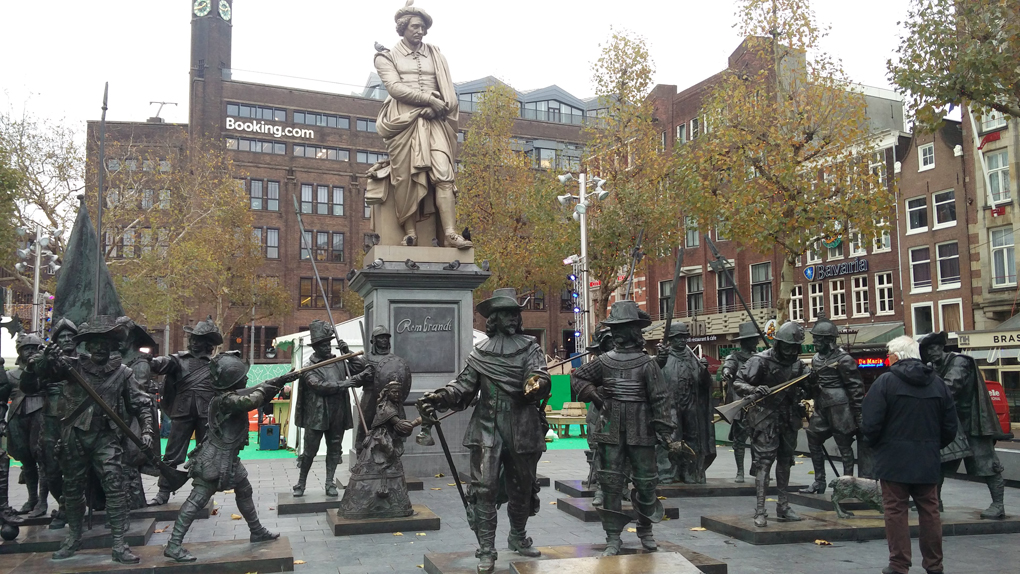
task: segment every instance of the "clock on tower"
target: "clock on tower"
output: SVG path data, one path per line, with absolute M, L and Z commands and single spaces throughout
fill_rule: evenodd
M 231 8 L 229 3 L 225 0 L 219 0 L 218 9 L 220 17 L 225 21 L 229 22 L 231 18 Z
M 207 15 L 210 11 L 211 7 L 210 0 L 195 0 L 193 4 L 193 12 L 195 16 L 199 17 L 203 17 Z

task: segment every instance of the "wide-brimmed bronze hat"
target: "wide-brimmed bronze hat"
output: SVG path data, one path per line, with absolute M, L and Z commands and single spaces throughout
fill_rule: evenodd
M 633 323 L 642 328 L 649 326 L 652 322 L 650 318 L 645 318 L 640 315 L 640 310 L 636 302 L 629 300 L 614 302 L 611 308 L 609 317 L 604 320 L 603 324 L 610 327 L 617 325 L 629 324 Z
M 407 0 L 406 5 L 398 10 L 395 15 L 395 21 L 396 21 L 405 16 L 413 15 L 421 17 L 425 25 L 426 29 L 430 28 L 433 24 L 433 19 L 427 12 L 420 8 L 413 6 L 414 0 Z
M 310 344 L 314 345 L 322 341 L 332 339 L 334 336 L 334 331 L 332 325 L 322 320 L 316 319 L 309 324 L 310 339 Z
M 201 336 L 209 338 L 216 345 L 221 345 L 223 341 L 222 335 L 218 327 L 213 320 L 210 314 L 206 320 L 201 321 L 194 327 L 184 326 L 183 331 L 192 336 Z
M 936 344 L 943 346 L 947 345 L 948 339 L 945 331 L 936 332 L 930 333 L 922 337 L 918 342 L 919 348 L 923 348 L 926 346 Z
M 152 349 L 156 347 L 156 342 L 148 332 L 144 325 L 139 325 L 128 317 L 122 316 L 116 320 L 125 327 L 127 336 L 131 338 L 133 347 L 138 348 L 147 348 Z
M 114 340 L 118 342 L 123 341 L 126 336 L 127 332 L 123 324 L 117 321 L 117 317 L 110 315 L 98 315 L 81 324 L 73 340 L 78 342 L 93 338 L 104 338 Z
M 494 291 L 492 297 L 482 301 L 476 307 L 477 312 L 487 319 L 493 312 L 508 310 L 520 311 L 524 306 L 519 304 L 515 288 L 501 288 Z
M 738 336 L 732 339 L 736 341 L 747 339 L 752 339 L 759 340 L 760 336 L 753 323 L 749 322 L 744 322 L 739 325 L 738 332 Z

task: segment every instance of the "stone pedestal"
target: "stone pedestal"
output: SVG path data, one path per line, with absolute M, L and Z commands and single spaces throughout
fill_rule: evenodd
M 364 299 L 366 337 L 378 324 L 387 327 L 391 333 L 392 352 L 406 360 L 412 373 L 412 389 L 405 408 L 409 420 L 419 415 L 413 404 L 422 394 L 444 385 L 454 379 L 464 365 L 473 343 L 473 292 L 490 274 L 474 264 L 474 249 L 461 250 L 450 248 L 376 245 L 364 257 L 366 268 L 357 271 L 349 286 Z M 448 475 L 451 471 L 439 444 L 438 432 L 433 432 L 437 444 L 432 447 L 420 447 L 412 438 L 406 441 L 402 462 L 408 476 L 429 477 L 441 472 Z M 470 416 L 469 410 L 443 420 L 442 427 L 456 466 L 463 471 L 467 468 L 468 452 L 461 444 Z M 370 268 L 378 258 L 384 261 L 379 268 Z M 348 462 L 353 465 L 356 459 L 353 453 Z
M 421 491 L 424 489 L 423 480 L 409 476 L 405 476 L 405 482 L 408 492 Z M 342 490 L 346 488 L 344 484 L 342 483 L 340 478 L 335 478 L 335 483 L 338 489 Z
M 571 558 L 552 561 L 524 561 L 510 562 L 510 574 L 586 574 L 594 572 L 617 572 L 631 574 L 655 574 L 666 572 L 677 574 L 701 574 L 701 569 L 677 552 L 655 552 L 657 553 L 618 555 L 610 557 L 593 557 Z
M 598 514 L 598 507 L 593 506 L 591 498 L 558 498 L 556 505 L 558 509 L 585 522 L 600 522 L 601 520 Z M 678 507 L 664 503 L 665 518 L 673 520 L 679 518 L 679 511 Z M 622 503 L 622 511 L 630 516 L 632 520 L 637 520 L 637 513 L 633 508 L 632 504 L 628 502 Z
M 130 519 L 138 519 L 151 518 L 158 522 L 172 522 L 176 520 L 185 499 L 183 497 L 178 501 L 171 501 L 164 505 L 152 506 L 131 510 Z M 49 515 L 36 518 L 25 518 L 22 526 L 49 525 L 53 517 Z M 208 519 L 214 504 L 212 499 L 196 516 L 197 519 Z M 106 511 L 98 511 L 93 514 L 93 524 L 105 524 L 106 516 Z M 59 532 L 66 532 L 66 530 L 59 530 Z
M 326 511 L 328 523 L 335 536 L 348 536 L 353 535 L 404 532 L 412 533 L 418 531 L 439 530 L 441 519 L 425 505 L 411 505 L 414 513 L 409 517 L 387 518 L 371 518 L 350 519 L 340 516 L 337 509 L 330 509 Z
M 21 527 L 19 535 L 15 540 L 7 541 L 0 541 L 0 554 L 21 553 L 33 552 L 38 553 L 52 553 L 58 549 L 66 537 L 67 529 L 51 530 L 46 525 L 33 526 Z M 111 531 L 101 522 L 94 520 L 92 528 L 83 531 L 81 549 L 110 549 L 113 543 Z M 144 546 L 152 535 L 155 529 L 155 519 L 151 518 L 130 520 L 128 530 L 125 536 L 125 540 L 130 547 Z
M 298 514 L 304 514 L 320 512 L 324 512 L 329 509 L 334 509 L 340 507 L 341 496 L 328 497 L 323 493 L 310 493 L 306 492 L 303 496 L 297 497 L 292 493 L 278 493 L 276 509 L 278 516 Z

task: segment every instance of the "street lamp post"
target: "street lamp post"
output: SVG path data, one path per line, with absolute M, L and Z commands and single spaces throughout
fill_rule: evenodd
M 582 343 L 587 344 L 592 334 L 591 315 L 591 299 L 590 290 L 591 282 L 588 262 L 587 211 L 589 197 L 594 196 L 600 200 L 605 199 L 609 192 L 602 189 L 605 180 L 593 176 L 590 182 L 596 186 L 595 190 L 588 193 L 586 187 L 588 183 L 586 174 L 582 172 L 576 178 L 570 173 L 558 176 L 560 183 L 565 185 L 571 181 L 578 181 L 578 196 L 569 194 L 558 196 L 558 200 L 563 206 L 568 201 L 574 199 L 578 202 L 574 209 L 573 218 L 580 223 L 580 273 L 583 311 L 581 324 L 577 325 L 582 334 L 579 338 L 575 337 L 575 341 L 579 339 Z

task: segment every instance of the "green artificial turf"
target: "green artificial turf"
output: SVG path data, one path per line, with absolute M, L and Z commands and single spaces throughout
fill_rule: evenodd
M 241 451 L 239 455 L 242 460 L 272 459 L 283 458 L 296 458 L 296 454 L 292 451 L 283 448 L 276 450 L 259 450 L 258 445 L 258 433 L 254 432 L 249 432 L 249 444 Z M 166 451 L 167 439 L 161 439 L 162 447 L 161 453 Z M 191 440 L 189 446 L 189 454 L 195 447 L 195 441 Z

